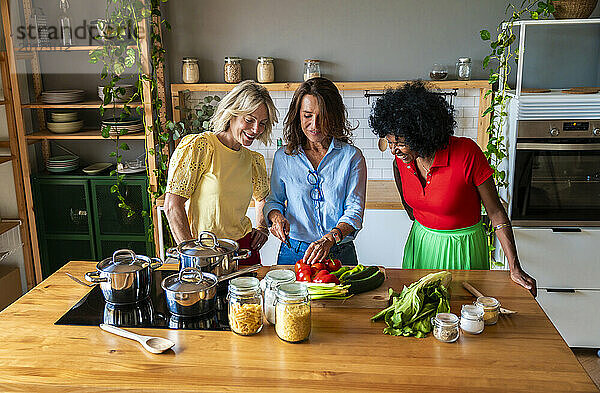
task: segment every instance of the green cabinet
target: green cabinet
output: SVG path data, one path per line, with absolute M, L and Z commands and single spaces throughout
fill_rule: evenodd
M 145 176 L 127 176 L 122 184 L 121 193 L 127 202 L 137 214 L 129 218 L 126 211 L 118 207 L 117 197 L 109 191 L 115 183 L 114 178 L 109 176 L 65 175 L 40 174 L 32 177 L 34 204 L 43 274 L 44 278 L 51 274 L 70 260 L 86 260 L 95 261 L 110 257 L 116 249 L 127 248 L 144 255 L 151 255 L 155 252 L 152 242 L 147 235 L 151 220 L 146 216 L 142 216 L 139 212 L 148 211 L 149 203 L 147 188 L 147 180 Z

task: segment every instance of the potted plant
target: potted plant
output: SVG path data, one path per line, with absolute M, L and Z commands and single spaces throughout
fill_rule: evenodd
M 210 120 L 213 115 L 216 108 L 221 99 L 220 96 L 206 96 L 199 104 L 192 108 L 178 106 L 177 109 L 180 109 L 183 119 L 178 122 L 168 121 L 166 128 L 172 132 L 173 140 L 177 141 L 178 140 L 189 134 L 195 134 L 210 130 Z

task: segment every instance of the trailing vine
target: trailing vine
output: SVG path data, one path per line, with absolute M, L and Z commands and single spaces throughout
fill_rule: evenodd
M 142 118 L 145 132 L 154 134 L 155 146 L 144 146 L 154 158 L 156 165 L 154 172 L 158 182 L 156 190 L 148 189 L 154 204 L 157 197 L 163 194 L 166 188 L 167 166 L 168 155 L 164 153 L 165 147 L 169 142 L 169 133 L 161 124 L 159 113 L 164 104 L 158 93 L 156 72 L 164 63 L 164 51 L 160 34 L 161 25 L 170 31 L 170 24 L 162 17 L 160 5 L 168 0 L 150 0 L 150 2 L 139 0 L 107 0 L 105 18 L 98 22 L 99 39 L 104 43 L 101 47 L 89 52 L 90 63 L 102 63 L 101 80 L 106 81 L 103 90 L 104 98 L 99 107 L 101 118 L 108 109 L 116 119 L 117 107 L 121 106 L 114 103 L 114 98 L 125 93 L 124 88 L 117 85 L 122 81 L 135 78 L 135 93 L 124 103 L 118 118 L 125 121 L 135 113 Z M 150 217 L 150 211 L 135 212 L 121 192 L 125 175 L 118 172 L 118 168 L 122 165 L 122 152 L 130 150 L 130 146 L 119 138 L 127 132 L 122 130 L 112 133 L 109 125 L 102 127 L 102 137 L 107 138 L 115 135 L 115 149 L 109 155 L 116 159 L 117 170 L 112 170 L 110 175 L 115 177 L 115 183 L 110 190 L 118 200 L 118 207 L 126 211 L 128 218 L 140 213 L 144 217 Z M 146 45 L 144 34 L 148 25 L 150 44 L 150 75 L 144 72 L 140 59 L 142 45 Z M 149 89 L 152 112 L 152 124 L 147 124 L 143 111 L 143 106 L 134 106 L 135 102 L 144 101 L 144 88 Z M 148 239 L 153 240 L 152 219 L 148 232 Z M 133 74 L 128 78 L 125 73 L 128 69 Z
M 512 45 L 516 39 L 513 29 L 515 22 L 520 20 L 527 16 L 532 19 L 548 18 L 555 10 L 551 0 L 543 1 L 523 0 L 518 7 L 509 2 L 504 13 L 509 16 L 500 22 L 496 29 L 497 33 L 496 39 L 492 40 L 492 34 L 487 30 L 480 30 L 480 36 L 483 41 L 490 41 L 491 52 L 483 59 L 483 69 L 489 68 L 489 80 L 490 89 L 486 92 L 485 97 L 491 96 L 490 106 L 483 112 L 482 116 L 490 115 L 490 123 L 486 131 L 489 137 L 484 153 L 494 171 L 494 180 L 499 188 L 504 188 L 508 186 L 507 172 L 499 167 L 504 159 L 508 157 L 508 152 L 504 132 L 504 127 L 506 123 L 507 107 L 510 99 L 507 93 L 510 88 L 508 82 L 512 67 L 512 62 L 518 63 L 519 59 L 518 49 L 513 49 Z M 488 246 L 491 262 L 502 267 L 503 263 L 495 262 L 492 256 L 495 249 L 494 242 L 494 231 L 490 224 L 485 224 L 488 236 Z

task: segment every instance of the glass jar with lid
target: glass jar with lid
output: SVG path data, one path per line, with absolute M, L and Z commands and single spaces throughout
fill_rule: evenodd
M 459 337 L 459 318 L 455 314 L 449 313 L 438 313 L 433 319 L 432 317 L 433 333 L 434 337 L 440 341 L 444 342 L 449 343 L 456 341 Z
M 241 82 L 242 78 L 241 58 L 237 57 L 225 57 L 224 62 L 224 81 L 227 83 L 237 83 Z
M 464 332 L 472 334 L 477 334 L 481 333 L 484 329 L 484 322 L 483 318 L 484 312 L 482 307 L 472 304 L 467 305 L 463 305 L 461 311 L 460 327 Z
M 258 61 L 257 66 L 257 81 L 260 83 L 270 83 L 274 82 L 274 69 L 273 58 L 269 57 L 258 57 L 257 60 Z
M 321 76 L 320 64 L 320 60 L 314 59 L 306 59 L 304 62 L 304 71 L 303 75 L 304 81 L 305 81 L 312 78 Z
M 456 69 L 457 79 L 460 80 L 469 80 L 471 77 L 471 73 L 472 67 L 471 58 L 467 57 L 460 57 L 462 58 L 458 58 L 458 62 L 456 64 Z
M 480 307 L 484 310 L 483 320 L 485 325 L 493 325 L 497 323 L 500 311 L 500 304 L 498 300 L 492 297 L 482 296 L 479 296 L 474 304 Z
M 275 324 L 275 305 L 277 297 L 277 289 L 281 284 L 292 283 L 295 281 L 295 276 L 294 271 L 285 269 L 270 270 L 265 276 L 264 281 L 264 302 L 263 309 L 266 320 L 271 324 Z
M 198 59 L 191 57 L 184 57 L 182 60 L 182 79 L 184 83 L 188 83 L 190 84 L 199 82 L 199 72 Z
M 275 330 L 279 338 L 287 342 L 294 343 L 304 341 L 309 337 L 311 330 L 311 307 L 307 287 L 300 283 L 287 283 L 279 286 L 277 290 L 277 296 L 275 310 Z
M 230 280 L 228 288 L 228 314 L 229 324 L 232 331 L 240 335 L 252 335 L 260 332 L 263 326 L 262 303 L 263 303 L 259 280 L 254 277 L 239 277 Z

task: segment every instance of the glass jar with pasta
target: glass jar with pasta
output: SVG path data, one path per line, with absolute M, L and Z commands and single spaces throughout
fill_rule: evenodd
M 311 307 L 307 287 L 300 283 L 289 283 L 280 285 L 277 290 L 277 297 L 275 309 L 275 329 L 279 338 L 285 341 L 293 343 L 304 341 L 309 337 L 311 330 Z
M 262 297 L 258 278 L 252 277 L 241 277 L 230 280 L 228 290 L 228 314 L 229 324 L 232 331 L 240 335 L 252 335 L 260 332 L 263 326 Z

